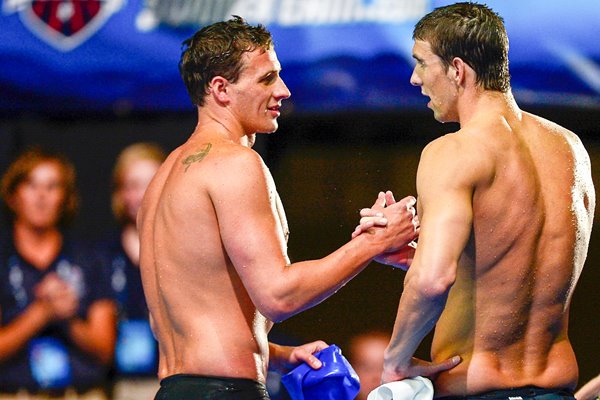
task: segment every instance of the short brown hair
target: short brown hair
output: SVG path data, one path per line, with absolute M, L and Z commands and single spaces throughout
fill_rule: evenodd
M 477 83 L 487 90 L 493 90 L 505 93 L 510 89 L 510 79 L 508 57 L 509 43 L 503 20 L 500 16 L 485 5 L 466 2 L 462 2 L 436 9 L 422 18 L 416 25 L 413 32 L 413 39 L 426 41 L 430 43 L 433 52 L 441 58 L 447 69 L 454 57 L 459 57 L 469 65 L 477 74 Z
M 0 183 L 0 191 L 9 217 L 12 223 L 15 216 L 13 211 L 9 205 L 10 200 L 16 191 L 19 185 L 26 181 L 29 177 L 30 173 L 39 165 L 45 162 L 49 162 L 57 164 L 60 168 L 64 193 L 64 198 L 59 219 L 59 226 L 64 227 L 68 225 L 76 215 L 79 208 L 79 198 L 76 186 L 76 175 L 75 168 L 71 162 L 63 155 L 45 150 L 40 147 L 33 147 L 23 152 L 13 161 L 4 174 Z
M 205 27 L 183 42 L 184 48 L 179 64 L 179 70 L 193 104 L 201 107 L 204 103 L 204 99 L 211 80 L 216 76 L 221 76 L 235 84 L 243 68 L 242 55 L 247 52 L 251 52 L 258 48 L 268 51 L 273 45 L 271 34 L 266 29 L 263 25 L 252 26 L 248 24 L 239 16 L 233 16 L 231 20 L 215 23 Z
M 115 217 L 121 224 L 126 223 L 127 219 L 125 207 L 122 200 L 118 194 L 123 184 L 123 176 L 125 171 L 133 162 L 143 160 L 155 161 L 159 164 L 162 164 L 166 157 L 164 150 L 158 145 L 154 143 L 144 142 L 140 142 L 128 146 L 120 152 L 115 163 L 112 176 L 112 196 L 111 200 L 112 210 Z

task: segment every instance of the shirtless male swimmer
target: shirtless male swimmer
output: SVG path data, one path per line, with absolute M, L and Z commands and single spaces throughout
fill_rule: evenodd
M 418 212 L 421 225 L 418 246 L 406 275 L 391 341 L 386 351 L 382 380 L 386 382 L 422 375 L 432 377 L 436 397 L 484 398 L 491 399 L 572 398 L 578 377 L 578 367 L 567 333 L 570 301 L 586 258 L 594 214 L 595 200 L 589 157 L 580 140 L 574 133 L 549 121 L 519 109 L 511 92 L 508 64 L 508 40 L 502 19 L 486 6 L 472 3 L 459 3 L 436 9 L 418 22 L 413 32 L 415 67 L 410 81 L 431 99 L 428 104 L 439 122 L 459 122 L 460 130 L 432 141 L 423 151 L 417 174 Z M 434 364 L 413 357 L 416 347 L 435 326 L 431 355 Z M 438 374 L 431 371 L 431 365 L 453 358 L 457 366 Z M 369 210 L 362 210 L 363 222 L 368 220 Z
M 303 361 L 318 369 L 321 362 L 312 354 L 328 345 L 320 341 L 294 348 L 268 343 L 267 335 L 273 324 L 313 306 L 326 299 L 358 273 L 379 253 L 394 250 L 413 240 L 418 232 L 413 196 L 403 199 L 387 214 L 387 227 L 361 235 L 322 259 L 290 264 L 286 250 L 288 230 L 283 209 L 270 173 L 259 155 L 251 149 L 257 132 L 275 132 L 281 104 L 291 94 L 279 74 L 281 70 L 269 32 L 263 27 L 247 25 L 240 17 L 205 27 L 188 40 L 180 62 L 180 72 L 198 112 L 198 124 L 188 141 L 172 152 L 157 173 L 147 190 L 138 218 L 141 235 L 141 273 L 153 331 L 159 343 L 160 354 L 159 375 L 161 387 L 155 399 L 269 399 L 264 384 L 268 366 L 284 371 Z

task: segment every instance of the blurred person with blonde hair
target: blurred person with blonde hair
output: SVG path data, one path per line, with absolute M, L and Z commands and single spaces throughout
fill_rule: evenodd
M 118 307 L 118 336 L 115 355 L 113 395 L 115 400 L 140 400 L 153 398 L 159 386 L 157 376 L 158 352 L 157 343 L 152 334 L 148 319 L 148 312 L 141 281 L 139 266 L 139 236 L 136 226 L 136 218 L 146 187 L 165 158 L 164 150 L 154 143 L 141 142 L 130 145 L 121 151 L 117 158 L 113 171 L 112 194 L 112 211 L 120 226 L 120 230 L 101 243 L 99 251 L 103 256 L 104 264 L 108 271 Z
M 113 357 L 115 338 L 115 308 L 106 276 L 94 262 L 88 247 L 67 237 L 64 230 L 77 212 L 78 206 L 74 167 L 65 157 L 36 148 L 23 152 L 9 167 L 1 179 L 1 191 L 11 226 L 11 232 L 4 232 L 0 242 L 0 399 L 34 400 L 51 398 L 104 400 L 108 369 Z
M 348 350 L 348 356 L 349 360 L 360 380 L 360 391 L 355 400 L 366 400 L 369 393 L 381 384 L 381 376 L 383 372 L 384 352 L 391 338 L 391 333 L 380 330 L 370 330 L 352 336 L 349 343 Z

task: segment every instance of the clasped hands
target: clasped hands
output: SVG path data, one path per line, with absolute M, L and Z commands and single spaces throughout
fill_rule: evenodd
M 360 214 L 361 218 L 359 224 L 352 234 L 352 239 L 366 232 L 372 232 L 378 229 L 384 229 L 393 225 L 389 222 L 393 221 L 394 228 L 393 232 L 389 232 L 390 238 L 390 244 L 386 250 L 375 258 L 377 262 L 407 270 L 412 262 L 417 245 L 415 239 L 418 237 L 420 226 L 419 220 L 415 208 L 416 200 L 413 196 L 408 196 L 397 202 L 391 190 L 386 192 L 380 192 L 375 202 L 371 208 L 364 208 L 360 210 Z
M 48 310 L 48 317 L 53 320 L 66 320 L 75 316 L 79 307 L 79 299 L 76 292 L 68 283 L 62 280 L 56 273 L 52 272 L 47 274 L 41 282 L 36 286 L 35 291 L 36 299 L 44 304 Z

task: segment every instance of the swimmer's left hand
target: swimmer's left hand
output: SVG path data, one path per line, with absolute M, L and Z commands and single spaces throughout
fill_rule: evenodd
M 319 369 L 322 365 L 321 361 L 316 357 L 313 354 L 328 347 L 329 345 L 322 341 L 317 341 L 294 347 L 277 345 L 270 342 L 270 360 L 271 362 L 270 369 L 285 373 L 289 371 L 301 363 L 304 362 L 314 369 Z

